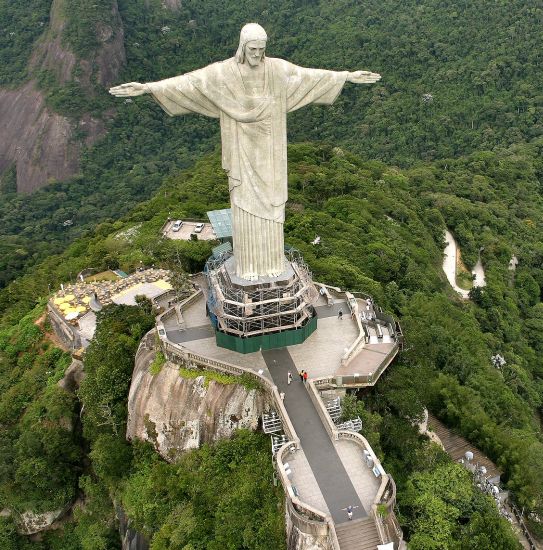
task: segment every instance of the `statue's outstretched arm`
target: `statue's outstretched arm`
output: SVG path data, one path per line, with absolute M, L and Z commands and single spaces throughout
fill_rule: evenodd
M 151 92 L 147 84 L 144 84 L 136 82 L 130 82 L 109 89 L 109 93 L 117 97 L 132 97 L 142 95 Z
M 373 73 L 368 71 L 355 71 L 348 74 L 346 81 L 357 84 L 369 83 L 373 83 L 378 81 L 381 79 L 381 75 L 377 73 Z

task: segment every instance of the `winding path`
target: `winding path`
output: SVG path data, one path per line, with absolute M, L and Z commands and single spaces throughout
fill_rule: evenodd
M 449 282 L 455 291 L 464 299 L 469 299 L 469 291 L 461 288 L 456 283 L 456 271 L 458 251 L 458 246 L 451 232 L 446 228 L 445 233 L 446 248 L 444 252 L 443 269 Z M 485 275 L 480 256 L 471 273 L 475 276 L 473 284 L 474 287 L 481 287 L 486 285 Z

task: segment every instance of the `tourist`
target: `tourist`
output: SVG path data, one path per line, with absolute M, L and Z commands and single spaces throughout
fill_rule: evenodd
M 303 383 L 304 381 L 304 371 L 302 368 L 302 370 L 299 374 L 301 382 Z
M 308 378 L 308 374 L 307 371 L 303 371 L 303 378 L 304 384 L 306 383 Z
M 341 308 L 340 308 L 338 312 L 338 319 L 341 320 L 342 320 L 343 314 L 343 312 Z
M 289 386 L 292 380 L 292 373 L 289 371 L 287 374 L 287 383 Z
M 350 504 L 347 508 L 347 513 L 349 521 L 350 520 L 352 520 L 353 516 L 353 508 Z

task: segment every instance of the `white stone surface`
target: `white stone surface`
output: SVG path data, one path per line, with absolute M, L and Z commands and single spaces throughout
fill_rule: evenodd
M 334 445 L 342 463 L 349 475 L 355 489 L 366 511 L 369 514 L 372 504 L 379 489 L 381 478 L 376 477 L 363 461 L 363 452 L 360 446 L 354 442 L 346 440 L 334 441 Z
M 31 511 L 23 512 L 17 519 L 17 528 L 18 532 L 24 535 L 29 535 L 37 533 L 46 529 L 52 525 L 55 521 L 65 513 L 66 509 L 60 509 L 42 513 L 35 513 Z
M 469 298 L 469 291 L 460 288 L 456 283 L 456 269 L 458 250 L 458 246 L 451 232 L 447 229 L 445 232 L 445 240 L 447 244 L 444 252 L 443 269 L 449 282 L 453 288 L 462 298 L 467 299 Z M 473 284 L 474 287 L 481 287 L 486 285 L 484 269 L 480 258 L 479 258 L 471 273 L 475 276 Z

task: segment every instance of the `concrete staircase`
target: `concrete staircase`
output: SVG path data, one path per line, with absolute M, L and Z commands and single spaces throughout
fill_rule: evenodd
M 341 550 L 376 550 L 378 544 L 381 544 L 378 532 L 372 517 L 363 519 L 350 521 L 335 526 L 337 536 L 339 544 Z
M 428 415 L 428 427 L 432 429 L 441 441 L 446 451 L 455 462 L 464 457 L 467 450 L 473 452 L 474 457 L 471 463 L 486 466 L 487 474 L 484 476 L 493 481 L 500 479 L 501 473 L 497 466 L 485 455 L 472 444 L 462 437 L 456 434 L 431 414 Z

